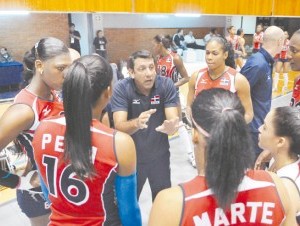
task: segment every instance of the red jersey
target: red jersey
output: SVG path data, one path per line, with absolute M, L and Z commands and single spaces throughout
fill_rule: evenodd
M 288 54 L 289 44 L 289 40 L 287 39 L 285 39 L 284 42 L 282 49 L 279 55 L 279 58 L 282 59 L 287 59 L 288 57 L 287 52 Z
M 166 56 L 160 56 L 157 61 L 158 73 L 162 76 L 168 77 L 172 79 L 175 84 L 179 79 L 179 74 L 176 67 L 174 63 L 174 56 L 176 56 L 176 53 L 172 52 L 168 52 L 170 53 Z
M 300 75 L 296 82 L 293 90 L 292 97 L 290 104 L 290 106 L 296 107 L 300 107 Z
M 65 117 L 57 117 L 52 119 L 44 120 L 40 125 L 34 136 L 33 143 L 35 159 L 41 176 L 49 192 L 49 198 L 51 202 L 51 206 L 50 225 L 64 225 L 68 226 L 75 225 L 121 225 L 119 218 L 114 189 L 114 184 L 116 173 L 116 169 L 118 165 L 114 148 L 114 138 L 115 134 L 113 130 L 105 126 L 95 119 L 91 124 L 92 154 L 91 158 L 94 165 L 96 176 L 91 179 L 82 180 L 78 178 L 71 168 L 70 164 L 63 160 L 64 151 Z
M 217 206 L 217 201 L 214 197 L 212 190 L 207 187 L 205 177 L 198 176 L 189 182 L 180 185 L 183 191 L 184 199 L 184 205 L 180 225 L 184 226 L 199 225 L 211 226 L 222 225 L 268 225 L 277 226 L 281 224 L 285 217 L 284 207 L 283 207 L 275 185 L 270 175 L 264 171 L 257 171 L 249 170 L 244 177 L 240 185 L 239 184 L 236 200 L 230 205 L 229 210 L 224 213 L 222 209 Z
M 239 40 L 238 42 L 239 37 L 236 35 L 232 36 L 234 37 L 229 36 L 226 38 L 228 42 L 230 42 L 232 46 L 233 50 L 239 50 Z
M 222 88 L 226 90 L 228 90 L 234 93 L 236 93 L 235 84 L 235 80 L 236 70 L 230 67 L 228 67 L 224 73 L 218 78 L 214 80 L 210 77 L 208 72 L 208 68 L 201 69 L 198 73 L 195 85 L 195 98 L 201 91 L 214 88 Z
M 39 125 L 40 121 L 46 118 L 59 115 L 63 112 L 63 104 L 57 99 L 57 95 L 54 93 L 52 93 L 53 101 L 45 100 L 40 98 L 25 88 L 20 91 L 15 98 L 13 104 L 24 104 L 29 106 L 33 110 L 34 114 L 34 121 L 31 127 L 27 130 L 22 132 L 18 135 L 17 140 L 21 146 L 23 150 L 29 157 L 33 166 L 33 170 L 36 169 L 34 162 L 32 147 L 31 143 L 36 129 Z
M 253 39 L 253 49 L 260 49 L 261 47 L 261 42 L 263 41 L 263 37 L 264 33 L 262 30 L 259 34 L 255 33 L 254 32 Z

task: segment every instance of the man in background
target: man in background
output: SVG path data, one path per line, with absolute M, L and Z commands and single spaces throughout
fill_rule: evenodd
M 194 36 L 193 37 L 193 32 L 191 31 L 190 30 L 188 34 L 184 36 L 184 38 L 186 45 L 187 48 L 198 49 L 203 49 L 204 51 L 205 47 L 205 46 L 198 45 L 196 42 L 196 40 Z
M 273 59 L 281 50 L 283 45 L 284 39 L 284 34 L 283 30 L 276 26 L 271 26 L 266 29 L 264 36 L 264 41 L 262 46 L 258 52 L 250 57 L 242 68 L 240 72 L 242 74 L 248 79 L 250 85 L 251 97 L 253 106 L 254 116 L 253 120 L 250 124 L 250 128 L 252 136 L 254 142 L 254 146 L 257 156 L 260 154 L 261 150 L 258 145 L 259 127 L 264 124 L 264 120 L 271 107 L 272 89 L 272 70 L 274 61 Z
M 175 44 L 177 48 L 184 50 L 186 50 L 187 49 L 184 37 L 183 30 L 184 29 L 180 28 L 176 31 L 178 32 L 173 36 L 174 45 Z
M 218 36 L 220 36 L 217 31 L 217 28 L 211 28 L 210 33 L 206 34 L 203 40 L 205 44 L 206 45 L 209 40 L 213 37 Z

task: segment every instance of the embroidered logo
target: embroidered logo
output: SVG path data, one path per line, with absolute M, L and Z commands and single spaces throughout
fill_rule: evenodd
M 132 104 L 140 104 L 140 99 L 133 99 Z
M 201 78 L 200 83 L 201 84 L 207 84 L 207 79 L 203 78 Z
M 47 104 L 46 108 L 44 108 L 42 112 L 44 117 L 48 115 L 51 111 L 51 107 L 48 105 Z

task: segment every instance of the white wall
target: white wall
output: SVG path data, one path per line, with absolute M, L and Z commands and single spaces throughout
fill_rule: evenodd
M 96 38 L 96 32 L 99 30 L 103 30 L 103 21 L 104 19 L 103 14 L 98 13 L 94 13 L 92 14 L 93 28 L 93 34 Z
M 256 29 L 256 17 L 254 16 L 243 16 L 243 25 L 244 33 L 247 34 L 254 34 Z
M 81 44 L 81 51 L 82 55 L 90 54 L 90 53 L 94 52 L 92 43 L 95 36 L 97 30 L 103 29 L 105 35 L 105 28 L 164 28 L 199 27 L 225 27 L 225 16 L 211 16 L 189 17 L 179 17 L 174 15 L 168 14 L 126 14 L 104 13 L 96 13 L 92 14 L 84 13 L 71 13 L 71 20 L 75 25 L 75 29 L 79 31 L 81 35 L 80 46 Z
M 256 17 L 254 16 L 231 16 L 231 24 L 233 27 L 234 25 L 236 29 L 243 28 L 245 34 L 251 34 L 255 33 L 256 25 Z
M 236 29 L 238 29 L 242 27 L 243 26 L 242 23 L 242 17 L 240 16 L 232 16 L 231 19 L 232 17 L 231 24 L 233 27 L 234 25 Z
M 103 25 L 104 29 L 107 28 L 170 28 L 193 27 L 225 27 L 225 16 L 205 16 L 186 18 L 188 17 L 178 17 L 174 15 L 168 14 L 103 14 Z
M 81 38 L 80 42 L 81 48 L 81 55 L 86 55 L 90 53 L 90 47 L 89 42 L 90 36 L 89 32 L 90 32 L 88 20 L 88 14 L 86 13 L 72 13 L 71 16 L 72 23 L 76 24 L 75 25 L 75 30 L 77 30 L 80 32 Z

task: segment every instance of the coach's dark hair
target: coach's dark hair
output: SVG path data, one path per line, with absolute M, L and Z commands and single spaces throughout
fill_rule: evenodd
M 129 57 L 128 61 L 127 68 L 130 69 L 134 70 L 134 61 L 138 58 L 149 59 L 153 59 L 155 63 L 155 60 L 153 56 L 150 51 L 146 50 L 141 50 L 139 51 L 138 51 L 134 53 Z
M 289 151 L 293 153 L 294 154 L 299 155 L 300 153 L 300 138 L 299 140 L 300 134 L 300 113 L 298 108 L 290 107 L 291 106 L 286 106 L 284 107 L 279 107 L 274 109 L 274 117 L 272 122 L 274 126 L 275 130 L 275 134 L 278 136 L 287 137 L 290 143 Z
M 91 146 L 91 136 L 90 127 L 92 119 L 92 109 L 103 92 L 106 89 L 111 85 L 112 79 L 112 69 L 105 59 L 99 56 L 93 55 L 84 56 L 75 61 L 70 67 L 66 75 L 63 85 L 63 102 L 65 113 L 66 122 L 65 143 L 65 150 L 64 155 L 65 161 L 69 160 L 73 170 L 81 178 L 92 177 L 94 174 L 94 169 L 91 160 L 92 147 Z
M 171 47 L 172 43 L 172 37 L 169 35 L 164 36 L 160 35 L 156 35 L 154 38 L 154 40 L 156 43 L 160 43 L 165 47 L 163 48 L 169 49 Z
M 23 77 L 26 82 L 30 81 L 35 73 L 35 61 L 38 60 L 45 61 L 53 58 L 60 55 L 65 54 L 69 54 L 69 51 L 67 46 L 60 40 L 56 38 L 50 37 L 49 37 L 41 39 L 39 42 L 36 43 L 34 47 L 31 48 L 31 50 L 26 52 L 23 58 L 23 60 L 25 68 L 23 73 Z
M 222 48 L 222 49 L 224 52 L 228 52 L 228 56 L 225 60 L 225 65 L 226 65 L 235 69 L 236 67 L 234 59 L 234 51 L 232 46 L 231 43 L 226 40 L 227 39 L 221 36 L 215 36 L 217 37 L 212 37 L 207 43 L 207 44 L 213 41 L 217 42 L 217 43 L 221 44 Z
M 246 123 L 244 117 L 245 111 L 237 95 L 223 89 L 217 88 L 201 91 L 192 104 L 192 117 L 197 124 L 209 134 L 209 137 L 206 137 L 206 162 L 205 175 L 208 185 L 213 191 L 219 206 L 225 210 L 232 202 L 235 199 L 238 187 L 244 176 L 245 172 L 248 168 L 253 167 L 254 155 L 254 151 L 252 147 L 252 140 Z

